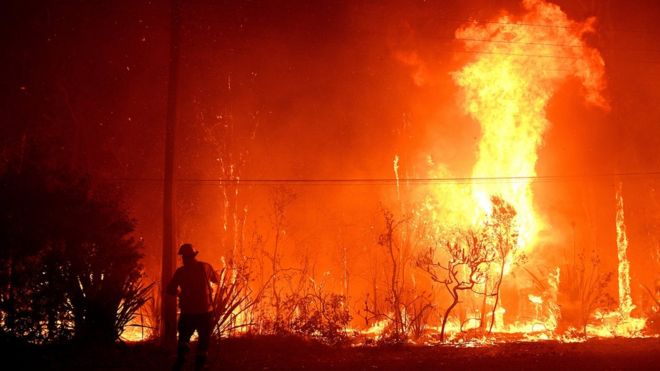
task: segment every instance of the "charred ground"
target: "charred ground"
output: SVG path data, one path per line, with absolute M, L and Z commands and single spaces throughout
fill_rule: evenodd
M 406 345 L 346 347 L 332 347 L 291 337 L 242 337 L 222 341 L 211 349 L 209 369 L 214 370 L 430 370 L 452 369 L 480 370 L 571 369 L 594 370 L 655 370 L 660 360 L 660 338 L 590 340 L 582 343 L 538 342 L 524 342 L 506 343 L 488 346 L 418 346 Z M 101 348 L 73 346 L 11 346 L 3 348 L 4 358 L 8 364 L 21 365 L 19 369 L 64 370 L 168 370 L 175 355 L 151 343 L 119 344 Z

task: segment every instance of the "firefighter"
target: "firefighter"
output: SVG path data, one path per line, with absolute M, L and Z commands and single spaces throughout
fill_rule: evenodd
M 186 356 L 190 349 L 190 339 L 195 330 L 198 334 L 198 343 L 196 351 L 195 370 L 201 370 L 206 362 L 210 339 L 213 328 L 214 307 L 213 294 L 211 283 L 219 284 L 218 277 L 210 264 L 195 259 L 198 253 L 191 244 L 187 243 L 180 246 L 178 253 L 182 258 L 183 265 L 177 269 L 167 287 L 167 294 L 178 296 L 180 312 L 178 324 L 178 337 L 177 356 L 173 369 L 182 370 Z

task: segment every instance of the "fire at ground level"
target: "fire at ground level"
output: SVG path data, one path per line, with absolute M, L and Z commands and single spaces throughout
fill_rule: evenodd
M 220 341 L 212 346 L 209 359 L 209 370 L 294 370 L 298 369 L 319 370 L 428 370 L 452 369 L 486 370 L 545 369 L 562 370 L 571 369 L 594 370 L 657 370 L 660 363 L 660 338 L 635 338 L 592 339 L 581 343 L 565 343 L 553 341 L 537 342 L 513 342 L 484 346 L 421 346 L 401 345 L 391 346 L 331 347 L 294 338 L 282 337 L 239 337 Z M 168 370 L 174 358 L 174 353 L 165 350 L 152 343 L 129 343 L 97 348 L 82 348 L 78 346 L 48 346 L 22 345 L 12 349 L 3 348 L 3 357 L 5 364 L 21 365 L 20 369 L 49 370 Z

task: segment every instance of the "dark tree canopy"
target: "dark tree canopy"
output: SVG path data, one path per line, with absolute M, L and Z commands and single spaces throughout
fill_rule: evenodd
M 134 222 L 120 205 L 118 196 L 93 188 L 89 180 L 66 171 L 47 170 L 33 162 L 9 164 L 0 174 L 0 311 L 5 320 L 1 330 L 7 335 L 37 342 L 75 339 L 107 342 L 116 340 L 136 309 L 144 302 L 149 288 L 141 285 L 142 269 L 140 264 L 142 243 L 130 236 L 134 229 Z

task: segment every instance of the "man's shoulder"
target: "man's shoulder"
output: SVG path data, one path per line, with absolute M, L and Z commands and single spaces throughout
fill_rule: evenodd
M 201 262 L 203 266 L 203 268 L 206 273 L 208 278 L 213 282 L 217 282 L 218 278 L 217 279 L 217 274 L 215 270 L 211 264 L 206 262 Z
M 199 261 L 199 262 L 205 269 L 209 269 L 213 270 L 213 268 L 211 264 L 207 262 L 203 261 Z

